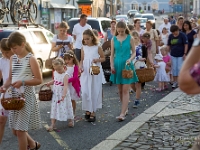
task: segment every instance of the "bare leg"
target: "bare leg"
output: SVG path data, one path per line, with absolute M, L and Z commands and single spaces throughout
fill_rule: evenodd
M 122 101 L 121 112 L 120 116 L 125 116 L 126 111 L 127 111 L 129 100 L 129 91 L 130 85 L 129 84 L 126 84 L 122 85 Z
M 76 105 L 76 101 L 75 100 L 71 100 L 72 102 L 73 112 L 75 118 Z
M 162 82 L 159 82 L 159 90 L 162 90 Z
M 121 103 L 122 101 L 122 85 L 120 83 L 118 86 L 117 84 L 119 93 Z
M 5 125 L 6 125 L 7 117 L 5 116 L 0 116 L 0 144 L 1 144 L 4 133 Z
M 141 83 L 137 83 L 135 84 L 136 88 L 136 100 L 139 100 L 141 95 Z
M 175 82 L 177 82 L 178 77 L 177 76 L 173 76 L 174 83 Z
M 25 131 L 16 130 L 16 132 L 18 140 L 19 146 L 19 150 L 27 150 L 27 143 L 28 145 L 27 138 L 27 132 Z
M 27 135 L 27 139 L 29 147 L 32 149 L 36 147 L 35 141 L 31 138 L 29 134 L 26 132 Z
M 130 85 L 132 90 L 134 90 L 135 93 L 136 91 L 136 85 L 133 83 Z

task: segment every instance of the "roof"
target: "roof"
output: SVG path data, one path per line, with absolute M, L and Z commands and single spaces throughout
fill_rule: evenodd
M 154 16 L 154 14 L 150 13 L 145 13 L 140 15 L 149 15 Z
M 139 17 L 141 18 L 137 17 L 139 18 L 134 18 L 134 20 L 139 19 L 149 19 L 147 18 L 143 18 Z
M 87 17 L 87 20 L 104 20 L 113 21 L 109 18 L 103 17 L 94 18 L 96 17 Z M 75 20 L 79 20 L 81 18 L 72 18 L 68 21 Z
M 74 9 L 78 9 L 74 6 L 69 4 L 62 5 L 64 4 L 51 3 L 50 6 L 50 8 L 63 8 Z

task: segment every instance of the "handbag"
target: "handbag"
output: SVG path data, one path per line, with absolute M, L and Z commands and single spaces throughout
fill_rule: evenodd
M 53 69 L 53 65 L 52 64 L 53 60 L 57 58 L 57 56 L 52 58 L 50 58 L 52 51 L 52 49 L 49 54 L 49 56 L 47 60 L 45 62 L 45 68 L 49 69 Z
M 98 75 L 100 72 L 100 67 L 95 64 L 96 63 L 92 63 L 91 67 L 90 65 L 89 73 L 92 75 Z
M 128 79 L 132 78 L 133 76 L 133 71 L 130 66 L 130 65 L 125 64 L 125 67 L 122 71 L 122 77 Z M 126 69 L 127 67 L 128 65 L 128 69 Z

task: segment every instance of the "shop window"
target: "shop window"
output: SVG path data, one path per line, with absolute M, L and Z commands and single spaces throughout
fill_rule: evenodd
M 148 5 L 148 11 L 152 10 L 151 9 L 150 5 Z
M 32 31 L 34 38 L 35 43 L 38 44 L 48 44 L 48 43 L 45 37 L 42 32 L 43 31 Z

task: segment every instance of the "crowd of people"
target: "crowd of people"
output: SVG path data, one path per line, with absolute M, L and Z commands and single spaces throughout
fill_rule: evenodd
M 111 51 L 110 60 L 111 74 L 110 81 L 117 85 L 119 96 L 121 103 L 121 109 L 120 114 L 115 118 L 119 121 L 124 121 L 128 112 L 129 92 L 136 91 L 136 96 L 134 102 L 134 107 L 137 108 L 140 103 L 141 92 L 146 83 L 140 83 L 135 70 L 151 67 L 156 69 L 156 74 L 154 80 L 159 83 L 155 91 L 160 92 L 168 88 L 168 83 L 172 83 L 172 88 L 178 87 L 178 79 L 180 70 L 184 60 L 191 51 L 192 44 L 195 39 L 199 37 L 199 30 L 194 22 L 186 20 L 180 15 L 177 21 L 164 18 L 164 23 L 157 29 L 153 29 L 151 21 L 147 21 L 145 31 L 140 26 L 140 19 L 135 19 L 133 25 L 127 25 L 123 22 L 117 22 L 112 20 L 104 38 L 104 42 L 111 41 Z M 75 25 L 72 32 L 73 37 L 67 34 L 69 27 L 66 22 L 59 23 L 58 34 L 53 37 L 52 44 L 52 50 L 57 58 L 53 60 L 52 64 L 53 68 L 53 80 L 45 84 L 52 87 L 53 93 L 50 118 L 51 118 L 51 124 L 46 130 L 50 132 L 56 128 L 56 121 L 68 121 L 68 127 L 74 127 L 74 121 L 76 114 L 76 102 L 81 99 L 82 101 L 82 110 L 85 111 L 85 119 L 89 122 L 96 122 L 96 110 L 102 108 L 102 100 L 103 94 L 102 85 L 105 81 L 101 63 L 105 61 L 105 57 L 99 41 L 98 31 L 94 30 L 87 22 L 87 16 L 83 14 L 80 17 L 80 22 Z M 36 150 L 40 148 L 41 144 L 34 141 L 28 133 L 28 129 L 37 129 L 41 127 L 41 121 L 39 109 L 36 99 L 34 90 L 34 86 L 38 85 L 42 83 L 42 76 L 36 59 L 31 48 L 23 35 L 18 32 L 14 32 L 7 38 L 1 40 L 0 47 L 3 56 L 0 60 L 0 64 L 1 78 L 3 78 L 4 83 L 0 90 L 1 93 L 7 93 L 8 88 L 15 89 L 12 93 L 24 93 L 25 101 L 25 106 L 20 110 L 13 110 L 7 111 L 0 105 L 0 143 L 2 139 L 7 118 L 9 115 L 9 125 L 12 130 L 14 135 L 17 136 L 20 150 Z M 124 78 L 121 73 L 127 64 L 133 72 L 133 76 L 129 78 Z M 94 66 L 99 69 L 99 73 L 94 74 L 93 69 Z

